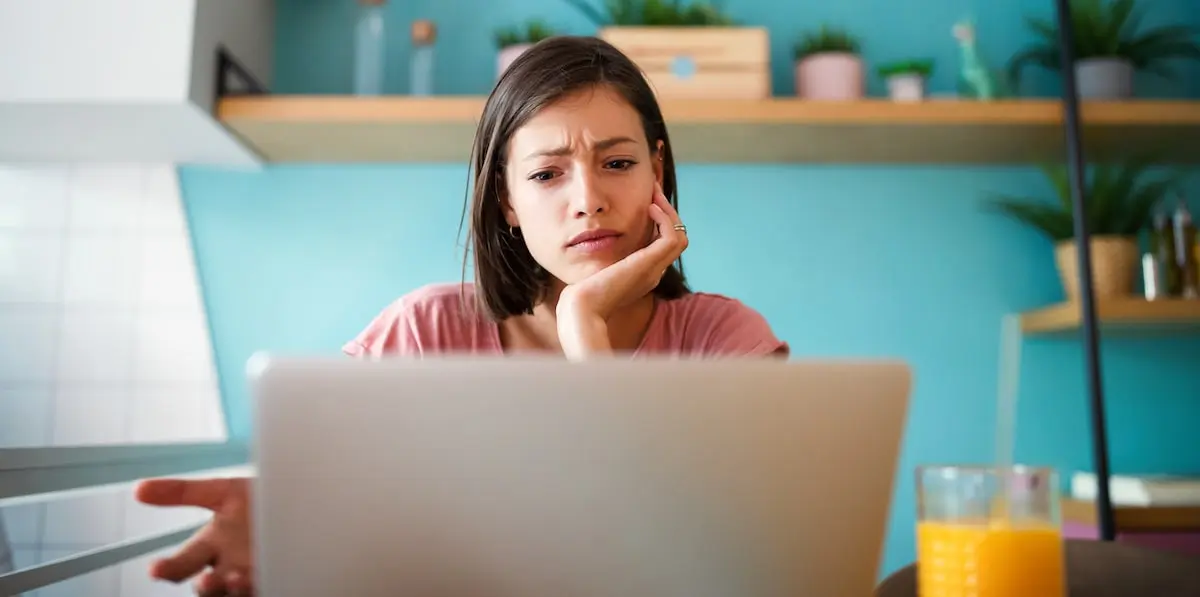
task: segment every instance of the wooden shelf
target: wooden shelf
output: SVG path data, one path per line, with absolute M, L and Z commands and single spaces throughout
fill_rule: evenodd
M 1119 532 L 1165 532 L 1200 531 L 1200 506 L 1113 506 L 1115 526 Z M 1097 525 L 1098 515 L 1094 502 L 1065 498 L 1060 502 L 1063 521 L 1089 525 Z
M 1060 102 L 1053 100 L 996 101 L 938 100 L 916 103 L 869 100 L 850 102 L 815 102 L 781 98 L 768 100 L 697 100 L 664 102 L 663 106 L 678 161 L 694 163 L 943 163 L 974 164 L 1023 163 L 1063 159 L 1064 135 Z M 217 112 L 220 121 L 271 162 L 466 162 L 484 97 L 440 97 L 250 96 L 221 100 Z M 1088 159 L 1152 152 L 1173 163 L 1200 163 L 1200 102 L 1170 101 L 1136 101 L 1128 102 L 1088 102 L 1082 107 Z
M 1200 300 L 1186 300 L 1178 299 L 1149 301 L 1133 297 L 1128 299 L 1096 301 L 1097 320 L 1102 327 L 1113 329 L 1133 329 L 1149 331 L 1159 331 L 1200 330 Z M 1079 304 L 1067 302 L 1021 314 L 1021 328 L 1024 333 L 1033 334 L 1076 331 L 1083 324 Z

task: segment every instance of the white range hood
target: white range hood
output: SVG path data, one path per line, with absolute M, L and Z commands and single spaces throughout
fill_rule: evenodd
M 186 164 L 255 165 L 261 161 L 256 154 L 216 120 L 214 110 L 220 84 L 232 90 L 264 90 L 270 87 L 274 18 L 274 0 L 0 0 L 0 163 L 28 163 L 148 162 Z

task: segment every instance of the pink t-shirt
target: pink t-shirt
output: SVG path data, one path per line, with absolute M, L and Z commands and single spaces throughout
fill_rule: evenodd
M 396 300 L 381 313 L 355 338 L 343 346 L 344 353 L 356 357 L 414 356 L 454 353 L 483 354 L 499 354 L 503 352 L 498 325 L 477 314 L 473 308 L 475 298 L 473 284 L 444 283 L 424 286 Z M 759 313 L 734 299 L 711 293 L 694 292 L 678 299 L 659 303 L 635 355 L 664 354 L 703 356 L 749 356 L 773 354 L 786 357 L 789 353 L 788 345 L 776 337 L 767 322 Z

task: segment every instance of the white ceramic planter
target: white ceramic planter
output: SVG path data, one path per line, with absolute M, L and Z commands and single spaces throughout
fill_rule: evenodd
M 1127 59 L 1091 58 L 1075 61 L 1076 84 L 1081 98 L 1092 99 L 1127 99 L 1133 96 L 1134 67 Z
M 831 52 L 811 55 L 798 62 L 795 67 L 796 94 L 802 99 L 823 100 L 853 100 L 862 98 L 864 94 L 863 62 L 856 54 Z
M 497 80 L 502 75 L 516 58 L 530 48 L 532 44 L 518 44 L 502 48 L 499 52 L 497 58 Z
M 911 73 L 890 75 L 886 80 L 889 96 L 893 101 L 910 102 L 923 101 L 926 95 L 926 80 L 923 75 Z

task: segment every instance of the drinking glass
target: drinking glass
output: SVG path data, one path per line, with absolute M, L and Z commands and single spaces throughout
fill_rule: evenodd
M 918 592 L 920 597 L 1065 597 L 1066 591 L 1057 476 L 1053 469 L 1021 466 L 1002 467 L 937 465 L 917 467 L 918 508 L 917 539 Z

